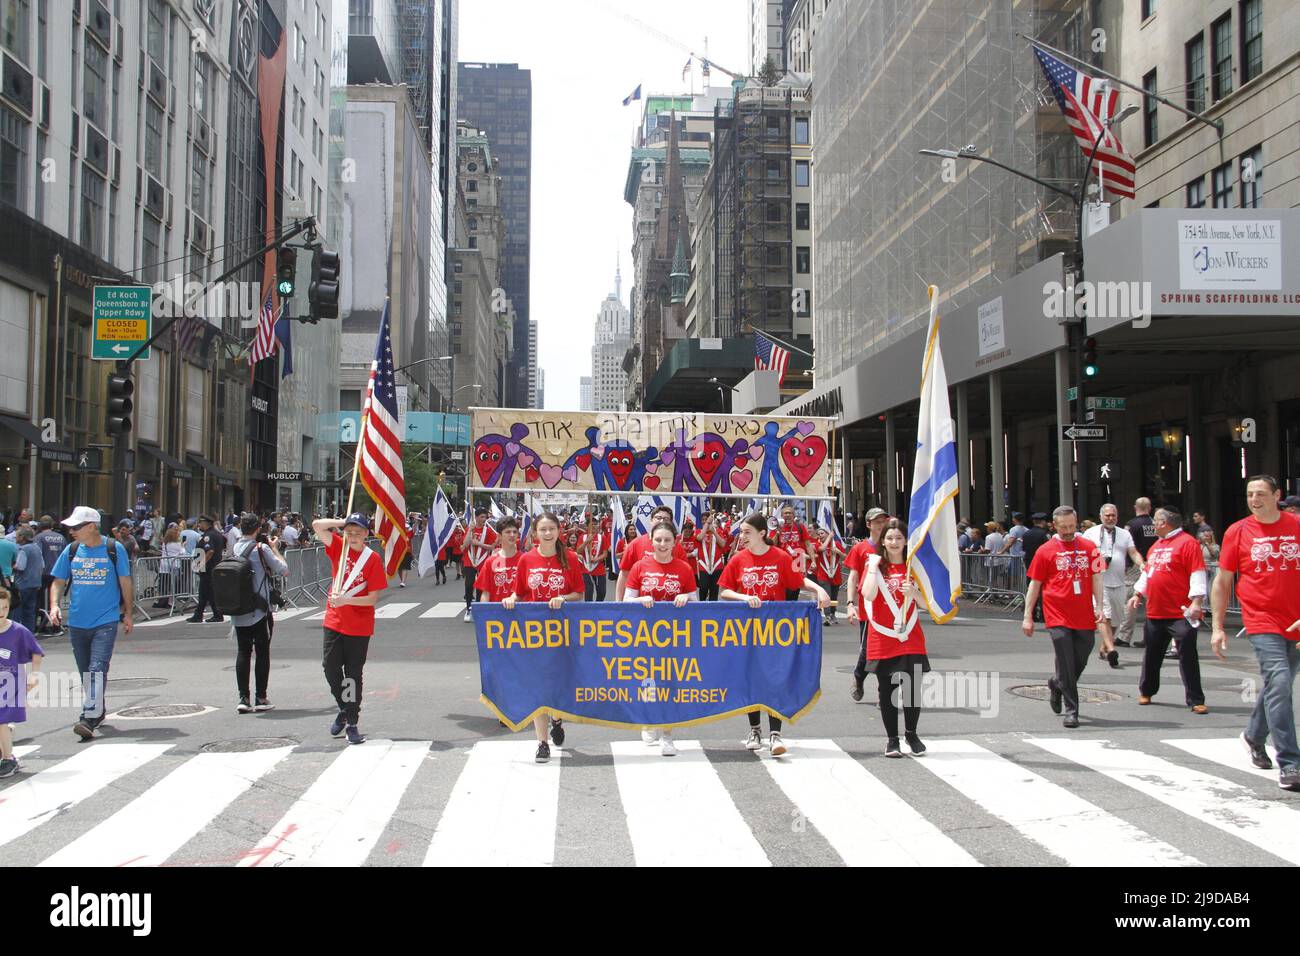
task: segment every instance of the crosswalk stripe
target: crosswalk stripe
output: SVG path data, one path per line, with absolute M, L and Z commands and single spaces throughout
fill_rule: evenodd
M 1105 775 L 1173 808 L 1290 862 L 1300 864 L 1300 815 L 1290 807 L 1262 800 L 1250 789 L 1226 779 L 1179 766 L 1165 759 L 1136 751 L 1109 747 L 1108 741 L 1030 738 L 1029 742 L 1045 750 Z
M 442 602 L 432 605 L 430 608 L 420 615 L 420 618 L 449 618 L 454 617 L 463 612 L 464 605 L 456 602 Z
M 15 758 L 21 758 L 29 755 L 39 750 L 41 745 L 24 745 L 13 747 Z
M 170 749 L 171 744 L 101 744 L 85 750 L 3 791 L 3 798 L 0 802 L 0 846 L 8 843 L 32 830 L 52 815 L 66 810 Z
M 380 836 L 430 746 L 430 741 L 394 741 L 370 740 L 361 746 L 350 746 L 340 754 L 254 849 L 241 860 L 239 866 L 326 866 L 351 867 L 361 866 Z
M 554 748 L 551 762 L 540 766 L 534 762 L 536 740 L 482 741 L 474 745 L 434 833 L 424 861 L 425 866 L 551 866 L 554 861 L 560 782 L 561 750 Z
M 1136 827 L 1021 766 L 968 740 L 946 740 L 929 743 L 925 757 L 917 762 L 996 817 L 1006 821 L 1026 837 L 1073 866 L 1201 866 L 1200 861 L 1151 836 Z
M 302 615 L 315 610 L 315 607 L 305 607 L 301 608 L 293 608 L 285 610 L 277 610 L 274 614 L 274 619 L 276 623 Z
M 189 619 L 184 615 L 172 615 L 145 621 L 137 621 L 133 627 L 157 627 L 180 622 L 185 622 Z M 291 619 L 316 609 L 312 607 L 292 608 L 284 610 L 276 610 L 274 616 L 276 623 Z
M 323 620 L 326 615 L 326 611 L 323 610 L 303 618 L 303 621 L 316 621 Z
M 1164 740 L 1161 742 L 1206 760 L 1217 763 L 1235 770 L 1252 774 L 1276 782 L 1278 770 L 1263 770 L 1253 766 L 1240 738 L 1195 739 L 1180 738 Z M 1277 765 L 1276 749 L 1270 746 L 1266 749 Z
M 376 619 L 394 619 L 400 617 L 408 611 L 418 606 L 418 603 L 390 602 L 376 608 L 375 613 Z
M 292 751 L 291 746 L 243 753 L 200 753 L 190 759 L 121 810 L 41 862 L 40 866 L 75 866 L 79 867 L 158 866 L 213 820 L 224 809 Z
M 780 788 L 817 829 L 849 866 L 980 866 L 977 860 L 830 739 L 798 740 L 784 758 L 760 761 Z
M 640 866 L 771 866 L 770 861 L 744 820 L 698 741 L 677 741 L 678 757 L 668 758 L 637 740 L 611 743 L 615 771 L 636 863 Z

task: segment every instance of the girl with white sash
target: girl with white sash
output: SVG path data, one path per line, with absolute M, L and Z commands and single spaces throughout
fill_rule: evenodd
M 919 600 L 922 594 L 906 568 L 907 531 L 898 519 L 890 519 L 881 542 L 883 554 L 869 555 L 862 582 L 862 596 L 868 611 L 866 642 L 867 671 L 876 675 L 879 688 L 879 707 L 887 736 L 886 757 L 902 758 L 898 729 L 898 710 L 903 710 L 906 741 L 913 756 L 921 756 L 927 749 L 917 734 L 923 675 L 931 669 L 926 652 L 924 633 L 919 623 Z

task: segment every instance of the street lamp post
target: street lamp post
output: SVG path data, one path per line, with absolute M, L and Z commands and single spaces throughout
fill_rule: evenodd
M 465 500 L 468 504 L 470 497 L 469 487 L 471 447 L 471 435 L 468 428 L 465 435 L 465 448 L 463 465 L 465 477 Z M 484 387 L 478 383 L 472 383 L 452 389 L 450 409 L 451 413 L 455 414 L 455 395 L 460 391 L 468 389 L 478 389 Z
M 739 390 L 736 387 L 722 383 L 718 378 L 714 377 L 708 380 L 709 384 L 713 385 L 717 388 L 720 397 L 721 411 L 724 415 L 731 412 L 726 395 L 726 390 L 729 389 L 733 393 Z

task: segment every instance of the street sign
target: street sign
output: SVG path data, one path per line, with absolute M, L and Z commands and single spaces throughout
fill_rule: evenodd
M 1086 397 L 1085 402 L 1086 408 L 1098 410 L 1111 410 L 1126 411 L 1126 398 L 1120 397 L 1108 397 L 1096 396 L 1094 397 Z
M 1072 423 L 1060 426 L 1060 440 L 1065 441 L 1107 441 L 1108 425 L 1088 425 Z
M 93 287 L 92 318 L 93 339 L 92 346 L 92 358 L 96 360 L 114 361 L 126 359 L 152 336 L 152 289 L 148 286 L 131 286 L 110 285 Z M 147 349 L 138 357 L 141 361 L 150 359 L 151 349 Z
M 1085 422 L 1092 425 L 1096 420 L 1096 411 L 1090 409 L 1085 412 Z
M 1118 463 L 1108 460 L 1102 460 L 1097 467 L 1099 480 L 1106 483 L 1119 482 L 1119 467 Z
M 76 453 L 76 466 L 79 470 L 93 472 L 102 471 L 102 448 L 81 448 Z
M 1078 392 L 1077 387 L 1069 387 L 1067 390 L 1067 401 L 1072 402 L 1077 400 Z

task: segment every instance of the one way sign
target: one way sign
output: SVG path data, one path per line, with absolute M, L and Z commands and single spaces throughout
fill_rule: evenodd
M 1067 425 L 1060 425 L 1060 436 L 1062 441 L 1106 441 L 1108 436 L 1108 425 L 1084 425 L 1071 423 Z

